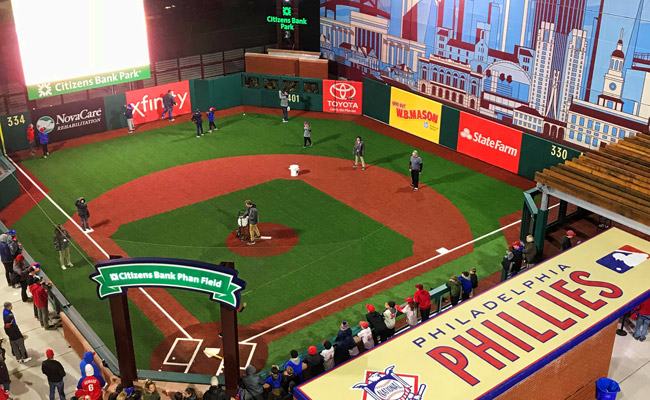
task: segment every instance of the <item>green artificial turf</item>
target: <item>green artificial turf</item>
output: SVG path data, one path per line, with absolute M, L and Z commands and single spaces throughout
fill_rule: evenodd
M 407 162 L 413 147 L 351 122 L 310 118 L 314 148 L 302 149 L 302 119 L 293 119 L 284 125 L 276 115 L 247 114 L 232 116 L 218 120 L 219 131 L 196 139 L 193 123 L 183 123 L 59 151 L 54 150 L 47 159 L 35 158 L 22 162 L 50 191 L 51 196 L 69 215 L 75 212 L 74 202 L 78 196 L 85 196 L 89 201 L 115 187 L 142 176 L 164 169 L 197 161 L 233 156 L 259 154 L 309 154 L 351 159 L 352 145 L 357 135 L 362 136 L 366 145 L 366 163 L 408 175 Z M 432 187 L 454 204 L 465 217 L 475 238 L 500 227 L 499 219 L 521 209 L 521 189 L 420 150 L 425 166 L 420 182 Z M 53 224 L 65 222 L 65 217 L 44 199 L 11 227 L 17 229 L 28 251 L 46 266 L 53 279 L 102 339 L 112 348 L 112 329 L 108 320 L 108 305 L 97 298 L 94 285 L 88 278 L 92 264 L 81 252 L 73 251 L 74 270 L 59 271 L 57 254 L 52 247 Z M 220 215 L 233 222 L 233 211 L 240 207 L 241 199 L 254 197 L 248 195 L 249 188 L 246 196 L 238 196 L 236 206 L 193 216 L 183 226 L 171 225 L 144 235 L 148 242 L 162 230 L 171 235 L 173 231 L 186 229 L 209 218 L 216 218 Z M 281 302 L 296 304 L 302 298 L 287 290 L 268 294 L 267 299 L 275 310 Z M 301 335 L 311 330 L 315 336 L 329 336 L 325 331 L 336 332 L 335 316 L 325 325 L 317 325 L 301 330 Z M 271 345 L 273 357 L 284 353 L 275 349 L 292 347 L 286 343 L 307 343 L 298 340 L 296 334 Z M 122 246 L 134 255 L 160 255 L 158 247 L 148 247 L 153 253 L 145 254 L 121 241 Z M 216 237 L 205 238 L 210 248 L 199 252 L 199 259 L 209 259 Z M 145 317 L 136 332 L 159 332 Z M 326 255 L 336 248 L 336 244 L 321 244 L 317 250 Z M 194 246 L 179 234 L 180 246 L 174 256 L 180 257 L 183 246 Z M 239 319 L 259 319 L 259 313 L 246 311 Z M 264 287 L 249 283 L 248 291 L 267 291 Z M 211 310 L 198 312 L 202 320 L 207 316 L 219 316 Z M 364 262 L 373 261 L 372 252 L 363 251 Z M 498 268 L 500 252 L 488 261 Z M 258 283 L 257 271 L 247 280 Z M 145 339 L 142 347 L 158 344 Z M 91 222 L 100 220 L 101 216 L 92 214 Z M 268 210 L 265 205 L 261 215 L 263 221 Z M 499 243 L 501 250 L 505 249 L 506 243 Z M 145 362 L 145 358 L 138 357 L 138 362 Z M 444 266 L 428 273 L 448 268 Z M 347 278 L 354 271 L 346 271 Z
M 225 260 L 234 262 L 240 277 L 247 282 L 247 289 L 242 292 L 242 299 L 251 305 L 238 317 L 240 323 L 247 325 L 284 310 L 294 305 L 412 255 L 412 241 L 369 217 L 302 181 L 278 179 L 121 226 L 111 238 L 132 257 L 156 256 L 184 258 L 215 263 Z M 289 251 L 276 256 L 260 258 L 239 256 L 225 247 L 225 239 L 235 228 L 237 210 L 244 207 L 243 202 L 246 198 L 255 199 L 260 213 L 260 223 L 269 222 L 288 226 L 299 234 L 299 244 Z M 219 305 L 209 300 L 209 295 L 189 291 L 169 290 L 201 323 L 218 320 Z M 286 201 L 287 193 L 291 193 L 291 201 Z

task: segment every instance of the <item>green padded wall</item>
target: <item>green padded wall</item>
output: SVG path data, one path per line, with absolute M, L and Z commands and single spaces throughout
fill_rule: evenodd
M 362 114 L 388 124 L 389 123 L 390 109 L 391 86 L 368 78 L 363 78 L 363 95 Z
M 219 110 L 242 105 L 241 94 L 241 90 L 242 86 L 241 81 L 241 74 L 233 74 L 218 78 L 211 79 L 207 81 L 209 84 L 209 107 L 214 107 Z
M 322 80 L 296 77 L 287 77 L 275 75 L 266 75 L 243 73 L 240 85 L 242 104 L 254 105 L 273 108 L 280 108 L 280 102 L 278 90 L 284 86 L 284 81 L 296 82 L 298 86 L 294 90 L 289 92 L 289 106 L 293 109 L 299 110 L 316 111 L 321 112 L 323 109 Z M 257 87 L 246 87 L 245 83 L 247 79 L 257 79 Z M 314 85 L 318 88 L 317 93 L 314 93 L 305 91 L 305 86 Z M 272 81 L 278 84 L 272 89 L 265 88 L 265 81 Z
M 211 107 L 210 102 L 210 85 L 208 80 L 194 79 L 190 80 L 189 79 L 190 95 L 192 107 L 192 111 L 197 108 L 203 111 L 207 110 Z
M 21 150 L 28 149 L 29 143 L 26 137 L 26 129 L 29 124 L 32 123 L 31 118 L 31 112 L 25 112 L 7 116 L 1 116 L 0 121 L 2 125 L 2 132 L 7 153 L 15 152 Z
M 20 193 L 20 189 L 17 178 L 17 172 L 7 159 L 0 154 L 0 210 L 11 203 L 14 199 L 18 197 Z
M 545 168 L 549 168 L 565 161 L 570 160 L 583 154 L 579 151 L 527 133 L 523 133 L 519 167 L 518 174 L 529 179 L 534 179 L 535 172 L 541 171 Z
M 122 128 L 127 126 L 127 122 L 124 113 L 124 106 L 126 103 L 126 93 L 122 93 L 104 97 L 104 103 L 106 114 L 107 131 Z
M 457 148 L 458 131 L 459 125 L 460 111 L 443 104 L 442 107 L 441 124 L 439 144 L 454 150 L 458 149 Z

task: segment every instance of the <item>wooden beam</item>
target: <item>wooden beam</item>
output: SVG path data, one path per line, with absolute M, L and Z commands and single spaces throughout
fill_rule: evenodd
M 620 174 L 610 169 L 604 169 L 599 166 L 595 166 L 576 162 L 568 161 L 564 163 L 568 167 L 574 168 L 588 174 L 590 174 L 596 177 L 611 181 L 617 184 L 640 191 L 650 196 L 650 182 L 646 182 L 640 181 L 628 176 Z
M 646 182 L 650 183 L 650 172 L 639 171 L 620 164 L 612 164 L 608 162 L 605 162 L 600 159 L 589 157 L 584 157 L 577 160 L 580 164 L 597 168 L 602 171 L 611 171 L 617 174 L 628 177 L 636 181 Z
M 561 164 L 556 167 L 556 170 L 560 170 L 563 175 L 581 177 L 580 180 L 588 184 L 592 184 L 596 188 L 602 191 L 611 193 L 615 195 L 618 193 L 621 197 L 624 197 L 632 201 L 637 201 L 640 203 L 645 203 L 650 211 L 650 194 L 648 194 L 636 189 L 633 184 L 625 183 L 621 184 L 612 180 L 610 176 L 600 177 L 565 164 Z

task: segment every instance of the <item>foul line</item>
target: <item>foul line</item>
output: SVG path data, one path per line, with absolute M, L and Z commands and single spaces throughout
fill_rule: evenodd
M 90 241 L 107 259 L 110 258 L 109 254 L 90 236 L 70 217 L 41 187 L 27 174 L 8 155 L 7 158 L 14 166 L 21 173 L 43 194 L 45 198 L 49 200 L 69 221 L 73 223 L 75 227 L 81 231 Z M 180 325 L 177 321 L 176 321 L 163 309 L 161 305 L 157 302 L 142 288 L 138 288 L 173 324 L 189 339 L 193 339 Z
M 282 327 L 292 323 L 320 310 L 328 307 L 347 298 L 351 297 L 379 284 L 423 265 L 429 262 L 458 250 L 492 235 L 493 235 L 518 224 L 522 221 L 518 220 L 503 227 L 483 235 L 477 238 L 455 247 L 447 252 L 445 253 L 436 255 L 428 259 L 392 274 L 345 295 L 320 306 L 273 327 L 263 332 L 253 336 L 241 342 L 242 343 L 247 343 Z M 550 209 L 559 206 L 559 203 L 548 208 Z

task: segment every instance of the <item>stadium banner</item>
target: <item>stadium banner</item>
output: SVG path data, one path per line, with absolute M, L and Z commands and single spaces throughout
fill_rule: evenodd
M 153 121 L 161 118 L 164 109 L 162 101 L 165 94 L 172 89 L 176 104 L 173 108 L 173 116 L 191 113 L 192 109 L 190 93 L 189 81 L 185 81 L 177 82 L 126 92 L 126 102 L 133 105 L 134 124 L 138 124 Z
M 493 122 L 461 111 L 459 121 L 458 134 L 457 151 L 514 173 L 518 172 L 521 149 L 522 137 L 522 132 L 498 123 Z
M 48 134 L 49 138 L 49 142 L 56 142 L 69 139 L 106 131 L 107 129 L 105 107 L 103 98 L 93 98 L 88 100 L 63 104 L 55 106 L 37 109 L 32 112 L 32 121 L 34 121 L 35 129 L 38 133 L 43 128 Z
M 85 90 L 135 81 L 150 78 L 150 65 L 135 67 L 117 71 L 102 73 L 81 77 L 50 82 L 44 82 L 27 86 L 28 97 L 31 100 Z
M 650 297 L 650 242 L 618 229 L 612 228 L 473 297 L 332 370 L 298 387 L 294 396 L 301 400 L 349 399 L 374 400 L 418 398 L 424 400 L 440 398 L 441 394 L 450 399 L 493 399 L 613 323 L 622 315 Z
M 391 86 L 390 112 L 389 121 L 389 125 L 402 130 L 419 137 L 435 143 L 439 143 L 442 108 L 442 104 Z
M 362 115 L 363 86 L 362 82 L 347 81 L 323 80 L 323 112 Z

